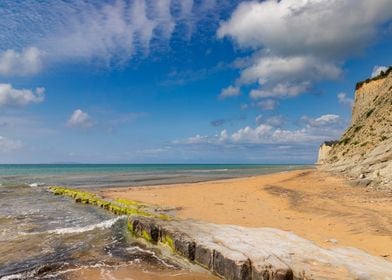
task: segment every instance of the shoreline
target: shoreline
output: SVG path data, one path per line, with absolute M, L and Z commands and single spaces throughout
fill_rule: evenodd
M 172 184 L 123 188 L 109 188 L 95 191 L 100 195 L 107 198 L 120 198 L 136 200 L 147 204 L 160 206 L 174 209 L 177 217 L 184 219 L 191 219 L 220 224 L 230 224 L 248 227 L 270 227 L 290 231 L 325 248 L 342 247 L 355 247 L 363 250 L 373 255 L 380 256 L 391 261 L 392 235 L 392 201 L 392 195 L 375 192 L 369 192 L 365 189 L 352 186 L 344 179 L 316 169 L 303 169 L 262 175 L 200 182 L 195 183 Z

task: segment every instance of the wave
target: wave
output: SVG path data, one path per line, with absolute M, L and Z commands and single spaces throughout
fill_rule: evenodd
M 185 172 L 196 173 L 206 173 L 221 172 L 225 172 L 229 171 L 229 169 L 224 168 L 220 169 L 204 169 L 190 170 Z
M 98 223 L 81 227 L 79 226 L 74 227 L 60 228 L 43 232 L 27 232 L 29 233 L 23 232 L 19 234 L 24 235 L 28 235 L 47 234 L 60 234 L 58 235 L 68 234 L 81 233 L 91 231 L 97 229 L 105 229 L 110 228 L 118 221 L 127 217 L 128 216 L 120 216 L 115 218 Z
M 45 186 L 45 183 L 39 182 L 33 182 L 35 183 L 26 184 L 31 187 L 36 187 Z
M 23 279 L 23 275 L 24 276 L 22 273 L 18 273 L 16 274 L 8 275 L 0 277 L 0 280 L 14 280 Z
M 150 250 L 144 249 L 138 246 L 130 246 L 132 247 L 128 247 L 127 250 L 130 253 L 139 252 L 150 255 L 150 256 L 154 258 L 160 262 L 164 265 L 169 268 L 175 268 L 175 266 L 170 264 L 163 259 L 158 256 L 154 251 Z
M 108 220 L 95 224 L 82 227 L 77 227 L 61 228 L 47 231 L 47 233 L 54 234 L 64 234 L 81 233 L 94 230 L 97 229 L 104 229 L 111 228 L 118 220 L 123 219 L 127 216 L 120 216 L 115 218 Z

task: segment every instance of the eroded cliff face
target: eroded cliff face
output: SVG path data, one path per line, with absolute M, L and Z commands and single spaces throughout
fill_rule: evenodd
M 383 187 L 392 188 L 392 67 L 384 73 L 373 79 L 362 82 L 357 84 L 353 109 L 351 126 L 345 132 L 340 139 L 331 149 L 323 161 L 322 168 L 329 170 L 342 172 L 355 180 L 355 182 L 365 186 Z

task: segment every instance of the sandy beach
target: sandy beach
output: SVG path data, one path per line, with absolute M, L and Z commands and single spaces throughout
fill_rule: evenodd
M 311 240 L 324 247 L 356 247 L 374 255 L 381 256 L 392 261 L 392 193 L 378 192 L 351 186 L 346 180 L 315 169 L 310 169 L 250 177 L 197 183 L 108 189 L 98 192 L 103 196 L 109 198 L 123 198 L 136 200 L 149 204 L 162 206 L 176 209 L 176 214 L 179 218 L 199 220 L 221 224 L 232 224 L 250 227 L 271 227 L 291 231 L 304 238 Z

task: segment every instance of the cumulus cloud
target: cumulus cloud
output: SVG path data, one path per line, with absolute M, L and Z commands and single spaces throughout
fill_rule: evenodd
M 375 66 L 372 71 L 371 78 L 373 78 L 381 74 L 381 72 L 384 72 L 389 68 L 385 66 Z
M 22 107 L 34 103 L 40 103 L 44 101 L 45 95 L 45 88 L 36 88 L 35 91 L 28 89 L 16 89 L 10 84 L 0 84 L 0 107 Z
M 84 112 L 80 109 L 76 109 L 72 114 L 67 123 L 69 127 L 82 129 L 86 129 L 90 128 L 94 126 L 94 123 L 91 117 L 85 112 Z
M 279 53 L 288 55 L 302 53 L 302 54 L 311 53 L 319 56 L 333 58 L 342 57 L 353 52 L 362 50 L 376 34 L 378 25 L 390 19 L 392 15 L 392 3 L 388 0 L 371 1 L 359 0 L 354 2 L 337 0 L 332 1 L 318 0 L 313 1 L 301 0 L 269 0 L 260 2 L 247 2 L 241 3 L 231 16 L 230 20 L 223 22 L 218 31 L 218 37 L 231 36 L 240 47 L 249 47 L 257 49 L 261 46 L 266 47 Z
M 230 86 L 222 90 L 219 97 L 223 99 L 225 98 L 232 97 L 240 95 L 240 91 L 239 87 Z
M 338 67 L 330 63 L 326 63 L 314 57 L 306 55 L 292 56 L 287 57 L 279 56 L 273 56 L 269 54 L 261 53 L 253 57 L 253 63 L 242 71 L 239 80 L 239 84 L 247 84 L 257 82 L 261 85 L 269 83 L 273 84 L 286 82 L 286 83 L 298 81 L 304 83 L 308 80 L 313 80 L 320 79 L 321 76 L 333 79 L 338 77 L 341 72 Z
M 347 106 L 351 108 L 353 106 L 354 102 L 354 100 L 353 99 L 348 97 L 346 93 L 342 92 L 337 95 L 338 101 L 341 104 Z
M 238 86 L 257 83 L 257 88 L 252 91 L 252 98 L 277 97 L 291 97 L 308 91 L 315 82 L 321 80 L 338 78 L 341 74 L 341 66 L 345 59 L 352 55 L 360 52 L 373 41 L 377 34 L 378 27 L 392 18 L 392 2 L 388 0 L 372 1 L 363 0 L 353 1 L 332 0 L 334 1 L 318 0 L 311 1 L 303 0 L 268 0 L 259 2 L 253 1 L 240 3 L 228 20 L 221 23 L 217 33 L 218 38 L 230 37 L 240 49 L 251 49 L 255 53 L 250 57 L 251 62 L 241 70 L 240 76 L 235 83 Z
M 15 75 L 19 76 L 30 75 L 38 73 L 41 69 L 42 63 L 42 53 L 35 47 L 30 47 L 25 49 L 20 52 L 10 49 L 0 52 L 0 75 L 8 76 L 9 75 Z
M 246 126 L 235 131 L 231 134 L 225 129 L 218 134 L 211 136 L 205 136 L 198 135 L 176 143 L 196 145 L 201 144 L 209 144 L 218 145 L 222 144 L 237 145 L 252 144 L 256 145 L 265 144 L 273 145 L 278 144 L 317 144 L 325 140 L 338 138 L 344 129 L 345 124 L 339 115 L 331 114 L 327 114 L 315 118 L 311 118 L 305 116 L 301 118 L 302 127 L 298 129 L 286 129 L 282 127 L 285 123 L 285 119 L 281 116 L 274 116 L 264 119 L 260 115 L 256 119 L 256 127 Z
M 0 152 L 4 152 L 2 153 L 8 152 L 12 152 L 12 151 L 20 149 L 22 146 L 22 142 L 18 140 L 15 140 L 1 136 L 0 137 Z

